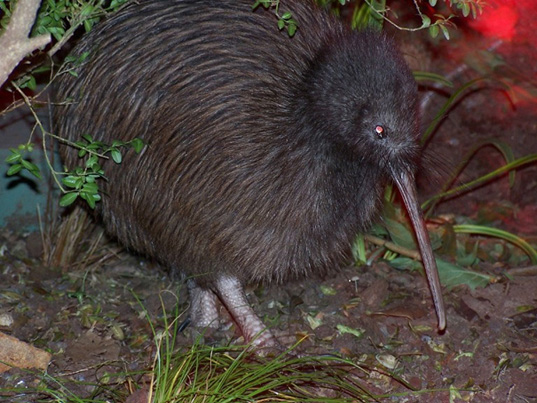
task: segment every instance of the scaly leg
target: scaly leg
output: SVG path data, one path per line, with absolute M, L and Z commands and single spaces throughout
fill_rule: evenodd
M 241 330 L 246 342 L 250 342 L 257 347 L 278 347 L 279 344 L 272 334 L 266 327 L 250 306 L 246 298 L 243 287 L 237 278 L 228 275 L 224 275 L 219 277 L 216 283 L 216 291 L 221 300 Z
M 211 328 L 215 329 L 219 327 L 219 316 L 217 306 L 216 294 L 212 291 L 207 289 L 203 289 L 198 286 L 194 280 L 188 279 L 187 284 L 190 297 L 190 317 L 192 324 L 196 327 Z

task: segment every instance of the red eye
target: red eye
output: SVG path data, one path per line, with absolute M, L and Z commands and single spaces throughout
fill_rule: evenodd
M 381 139 L 385 138 L 386 134 L 386 132 L 383 126 L 379 125 L 377 125 L 374 130 L 375 130 L 376 135 Z

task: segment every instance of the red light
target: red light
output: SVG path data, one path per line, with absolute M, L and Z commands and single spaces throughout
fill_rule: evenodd
M 520 16 L 515 1 L 511 0 L 492 0 L 487 2 L 488 5 L 484 7 L 483 14 L 479 16 L 476 20 L 471 22 L 472 27 L 476 30 L 480 32 L 485 36 L 505 40 L 511 40 L 515 33 L 515 28 Z

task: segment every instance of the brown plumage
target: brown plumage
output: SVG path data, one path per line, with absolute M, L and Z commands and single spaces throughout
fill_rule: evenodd
M 264 326 L 245 303 L 242 287 L 243 283 L 280 281 L 292 277 L 324 274 L 348 258 L 350 242 L 358 231 L 365 231 L 378 216 L 384 184 L 392 178 L 409 197 L 405 197 L 417 229 L 429 274 L 438 313 L 444 315 L 434 262 L 416 203 L 413 177 L 419 158 L 416 82 L 392 42 L 380 34 L 352 32 L 308 1 L 282 0 L 281 11 L 290 9 L 300 28 L 292 39 L 277 29 L 274 15 L 260 7 L 253 13 L 251 0 L 143 0 L 132 3 L 84 37 L 75 50 L 75 54 L 90 53 L 88 60 L 77 68 L 78 78 L 64 74 L 57 88 L 57 102 L 70 98 L 74 102 L 55 108 L 56 134 L 75 141 L 85 132 L 102 141 L 142 139 L 148 144 L 140 156 L 129 152 L 121 165 L 103 164 L 108 180 L 98 209 L 108 230 L 129 248 L 152 257 L 171 268 L 185 273 L 191 278 L 192 316 L 202 326 L 216 325 L 215 294 L 222 300 L 249 340 Z M 66 147 L 61 150 L 68 167 L 79 163 L 76 150 Z M 258 343 L 274 343 L 268 332 Z

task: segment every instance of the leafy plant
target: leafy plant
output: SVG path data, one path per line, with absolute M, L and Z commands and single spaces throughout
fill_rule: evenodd
M 401 25 L 396 22 L 399 16 L 394 12 L 390 6 L 390 0 L 316 0 L 322 6 L 331 8 L 337 14 L 341 14 L 341 7 L 353 7 L 351 22 L 352 28 L 356 29 L 371 28 L 369 29 L 382 30 L 385 21 L 400 30 L 409 31 L 415 31 L 427 29 L 432 37 L 437 37 L 441 32 L 445 39 L 450 39 L 450 30 L 456 27 L 452 20 L 460 13 L 466 18 L 477 18 L 481 13 L 485 4 L 485 0 L 443 0 L 439 3 L 438 0 L 428 0 L 429 7 L 425 6 L 423 2 L 409 1 L 409 6 L 415 8 L 414 13 L 419 20 L 419 25 L 414 27 Z
M 11 165 L 7 172 L 7 176 L 11 176 L 19 173 L 23 170 L 27 170 L 31 174 L 38 179 L 42 177 L 38 166 L 29 160 L 25 158 L 26 154 L 31 152 L 35 146 L 31 143 L 18 145 L 18 148 L 11 148 L 10 151 L 11 154 L 4 160 Z
M 42 57 L 35 57 L 31 59 L 31 63 L 25 65 L 24 69 L 20 69 L 20 73 L 15 75 L 14 82 L 21 88 L 28 88 L 35 91 L 39 75 L 50 72 L 52 64 L 52 58 L 73 36 L 81 27 L 88 33 L 96 23 L 108 14 L 115 12 L 125 4 L 128 0 L 82 0 L 78 1 L 64 0 L 43 0 L 32 29 L 32 36 L 50 34 L 56 40 L 55 44 L 42 53 Z M 1 28 L 5 29 L 9 23 L 14 2 L 6 0 L 0 0 L 0 9 L 5 14 L 0 21 Z M 49 75 L 48 80 L 52 79 Z
M 71 190 L 60 189 L 65 193 L 60 200 L 60 205 L 64 207 L 70 205 L 79 197 L 86 201 L 91 208 L 95 208 L 95 203 L 101 200 L 101 195 L 99 194 L 98 179 L 106 179 L 105 174 L 99 162 L 100 159 L 106 158 L 108 153 L 116 164 L 122 163 L 122 156 L 120 148 L 125 147 L 132 147 L 138 154 L 145 145 L 140 139 L 136 138 L 127 142 L 117 140 L 108 145 L 100 141 L 96 141 L 89 135 L 82 135 L 83 141 L 78 141 L 73 144 L 79 148 L 78 156 L 81 158 L 88 156 L 83 167 L 77 167 L 72 171 L 67 173 L 65 177 L 61 181 L 63 185 Z
M 117 165 L 122 162 L 121 148 L 132 147 L 138 154 L 145 145 L 140 139 L 136 138 L 127 142 L 117 140 L 108 145 L 99 141 L 94 141 L 90 135 L 83 135 L 82 140 L 72 143 L 58 137 L 46 131 L 40 122 L 32 107 L 30 106 L 38 125 L 41 129 L 43 134 L 43 148 L 47 156 L 45 142 L 46 136 L 51 136 L 59 140 L 79 149 L 78 156 L 82 158 L 87 157 L 83 166 L 75 167 L 72 171 L 62 172 L 56 171 L 47 157 L 47 162 L 49 170 L 63 195 L 60 200 L 60 205 L 64 207 L 71 204 L 80 197 L 92 208 L 95 208 L 96 202 L 101 201 L 97 179 L 106 179 L 105 173 L 101 167 L 100 160 L 111 158 Z M 26 158 L 26 154 L 34 150 L 34 145 L 28 142 L 10 150 L 11 154 L 4 160 L 11 165 L 7 172 L 8 177 L 27 171 L 40 180 L 41 176 L 39 167 Z M 63 175 L 64 177 L 61 181 L 57 178 Z
M 296 21 L 293 17 L 291 11 L 287 11 L 281 14 L 279 11 L 280 1 L 278 0 L 256 0 L 252 7 L 253 11 L 260 6 L 260 5 L 266 9 L 272 9 L 278 20 L 277 25 L 279 30 L 283 30 L 285 28 L 287 32 L 290 37 L 294 36 L 295 33 L 298 27 L 298 23 Z
M 32 31 L 33 35 L 52 34 L 57 42 L 47 52 L 48 58 L 38 58 L 11 81 L 9 88 L 19 93 L 23 102 L 16 102 L 10 107 L 0 113 L 7 113 L 26 103 L 35 120 L 35 125 L 31 135 L 39 128 L 42 139 L 42 148 L 50 171 L 58 187 L 64 194 L 60 200 L 60 206 L 67 206 L 79 198 L 83 198 L 91 208 L 95 208 L 95 203 L 101 199 L 97 180 L 106 178 L 99 162 L 101 158 L 111 158 L 117 163 L 121 162 L 121 148 L 130 146 L 139 152 L 144 145 L 138 139 L 128 142 L 117 141 L 108 146 L 99 142 L 94 142 L 89 136 L 84 136 L 82 141 L 70 144 L 80 149 L 79 156 L 89 155 L 82 166 L 76 168 L 71 172 L 56 172 L 48 158 L 47 138 L 51 137 L 66 142 L 53 134 L 45 130 L 35 111 L 37 101 L 48 86 L 32 98 L 24 93 L 22 89 L 36 90 L 40 74 L 50 72 L 51 65 L 48 61 L 75 33 L 82 26 L 87 33 L 100 18 L 119 9 L 127 0 L 93 0 L 72 2 L 68 0 L 49 0 L 42 3 Z M 11 149 L 6 161 L 10 166 L 7 173 L 9 176 L 19 174 L 26 171 L 38 179 L 42 177 L 39 167 L 28 157 L 35 148 L 31 138 L 26 143 Z M 88 54 L 83 54 L 75 61 L 68 55 L 65 66 L 73 66 L 66 70 L 60 69 L 59 74 L 68 73 L 76 76 L 75 67 L 84 61 Z M 12 2 L 0 1 L 0 8 L 5 14 L 0 23 L 4 29 L 10 21 Z M 51 81 L 54 76 L 49 76 L 46 80 Z M 60 182 L 58 176 L 65 176 Z

